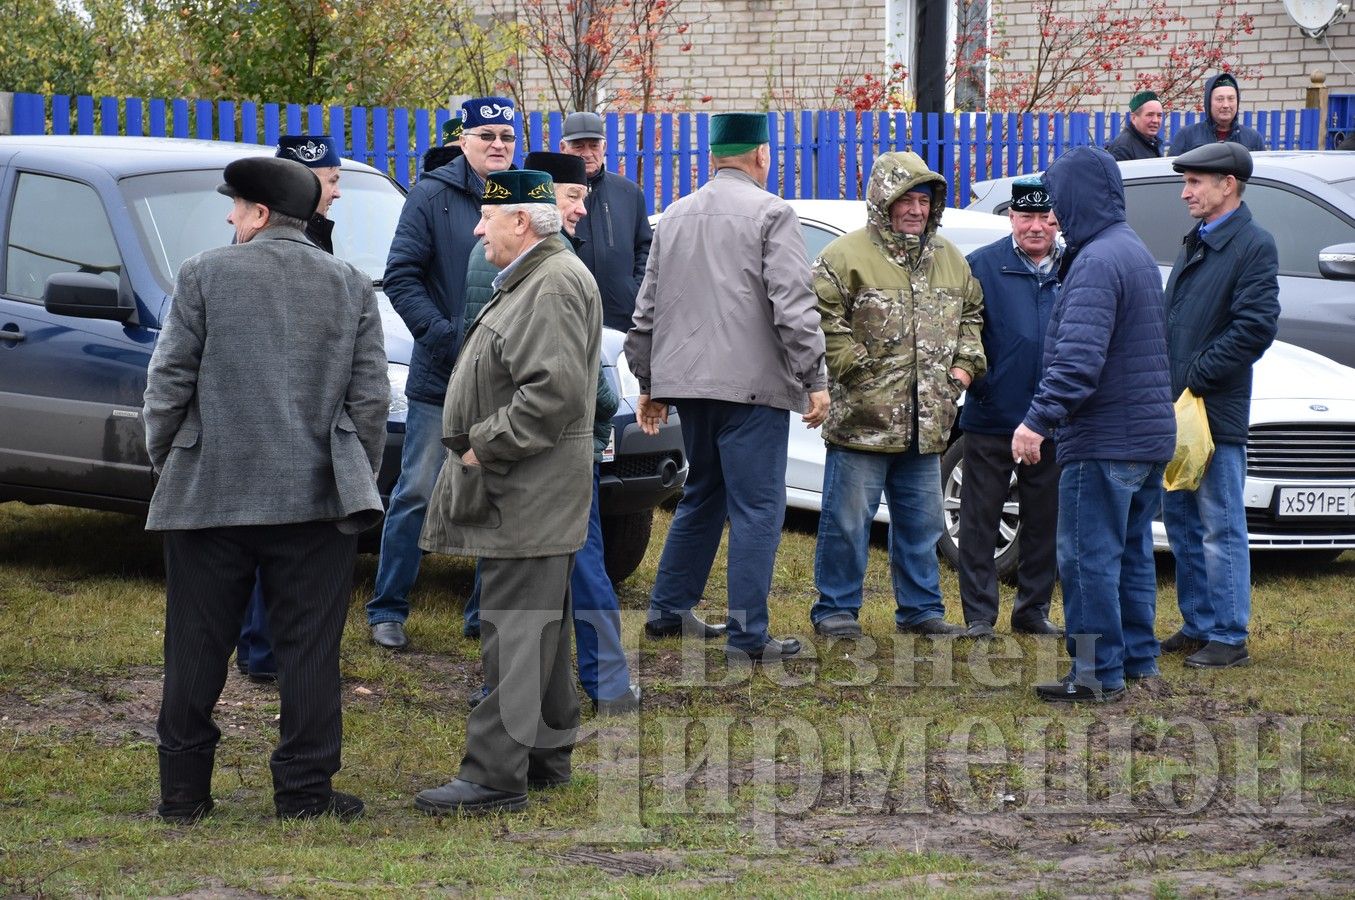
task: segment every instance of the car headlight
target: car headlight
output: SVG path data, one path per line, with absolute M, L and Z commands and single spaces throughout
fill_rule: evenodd
M 617 358 L 615 365 L 618 381 L 620 395 L 632 401 L 640 395 L 641 391 L 640 384 L 637 377 L 633 374 L 628 364 L 625 354 L 621 353 Z
M 408 410 L 408 402 L 405 392 L 409 369 L 407 365 L 396 363 L 388 363 L 388 376 L 390 388 L 390 407 L 388 421 L 405 422 Z

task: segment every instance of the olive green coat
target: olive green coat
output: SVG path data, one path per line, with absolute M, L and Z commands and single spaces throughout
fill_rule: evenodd
M 449 384 L 443 419 L 444 443 L 450 451 L 431 498 L 420 547 L 431 552 L 493 558 L 520 558 L 564 555 L 578 551 L 585 542 L 592 491 L 592 431 L 600 348 L 601 302 L 595 280 L 561 237 L 553 234 L 526 252 L 468 330 Z M 460 457 L 472 449 L 481 465 L 465 465 Z

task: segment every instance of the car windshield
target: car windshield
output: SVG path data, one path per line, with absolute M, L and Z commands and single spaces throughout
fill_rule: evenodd
M 215 190 L 221 182 L 220 169 L 159 173 L 125 178 L 119 183 L 147 256 L 166 292 L 171 291 L 179 267 L 189 258 L 205 250 L 231 243 L 234 229 L 226 221 L 232 201 Z M 405 197 L 390 180 L 374 173 L 344 170 L 340 178 L 341 195 L 330 212 L 336 224 L 333 234 L 334 254 L 368 273 L 375 282 L 382 278 L 389 248 Z

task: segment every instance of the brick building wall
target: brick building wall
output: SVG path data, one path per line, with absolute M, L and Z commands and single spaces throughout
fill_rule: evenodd
M 1331 48 L 1303 35 L 1285 13 L 1281 0 L 1244 0 L 1237 5 L 1237 13 L 1254 15 L 1254 31 L 1239 41 L 1237 59 L 1242 66 L 1256 66 L 1263 72 L 1259 78 L 1242 84 L 1242 109 L 1302 107 L 1311 72 L 1318 68 L 1327 74 L 1326 85 L 1335 93 L 1355 93 L 1355 77 L 1332 58 L 1333 54 L 1355 70 L 1355 16 L 1332 27 L 1325 38 Z M 1032 0 L 997 0 L 998 14 L 1005 18 L 1007 35 L 1012 38 L 1011 65 L 1019 67 L 1032 59 L 1039 29 Z M 1217 4 L 1190 0 L 1177 4 L 1181 12 L 1190 22 L 1180 30 L 1211 31 Z M 1126 73 L 1123 95 L 1110 95 L 1081 104 L 1082 109 L 1120 110 L 1131 91 L 1132 73 Z M 1058 11 L 1069 15 L 1102 8 L 1104 4 L 1093 0 L 1059 0 Z M 1147 70 L 1161 64 L 1160 60 L 1149 57 L 1135 63 Z M 1202 102 L 1202 94 L 1192 97 L 1193 104 Z
M 884 66 L 885 12 L 883 0 L 681 0 L 679 19 L 692 23 L 688 34 L 669 41 L 661 51 L 659 69 L 667 87 L 678 95 L 670 108 L 712 112 L 825 108 L 833 104 L 834 88 L 846 77 L 854 77 L 868 71 L 878 75 Z M 524 101 L 532 108 L 548 111 L 553 105 L 539 62 L 528 62 Z M 475 0 L 480 9 L 511 15 L 511 0 Z M 692 49 L 682 53 L 678 48 L 682 40 L 691 41 Z

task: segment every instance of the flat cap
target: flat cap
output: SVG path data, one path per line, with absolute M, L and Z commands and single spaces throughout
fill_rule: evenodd
M 599 139 L 605 138 L 603 121 L 596 112 L 573 112 L 566 117 L 562 130 L 562 140 Z
M 546 151 L 532 151 L 526 157 L 523 164 L 524 169 L 543 171 L 550 175 L 555 184 L 587 185 L 586 168 L 583 159 L 577 156 Z
M 242 199 L 265 206 L 272 211 L 298 219 L 309 220 L 316 210 L 321 196 L 321 186 L 318 178 L 307 166 L 290 159 L 254 156 L 236 160 L 226 166 L 223 173 L 224 183 L 216 190 L 229 197 Z
M 1249 151 L 1238 142 L 1224 141 L 1204 145 L 1178 156 L 1171 165 L 1176 172 L 1192 171 L 1231 175 L 1244 182 L 1250 178 L 1253 170 L 1253 162 Z

